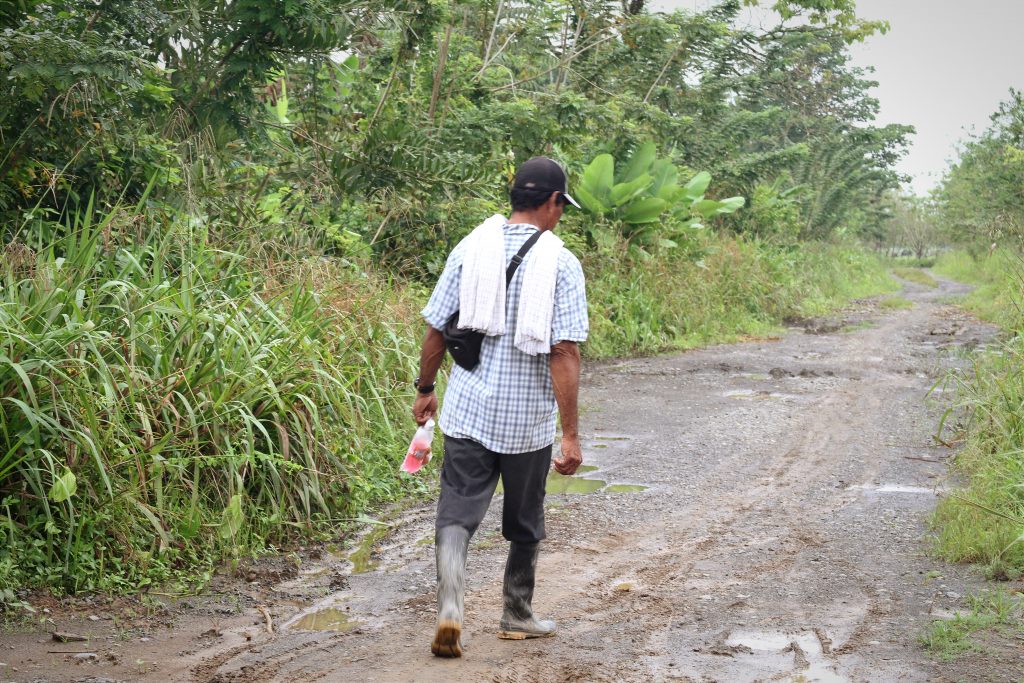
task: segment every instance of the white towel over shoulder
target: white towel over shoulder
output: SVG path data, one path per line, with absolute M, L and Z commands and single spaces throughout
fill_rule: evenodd
M 531 250 L 524 265 L 523 283 L 519 301 L 514 344 L 518 349 L 530 355 L 546 354 L 551 352 L 551 331 L 559 255 L 564 243 L 550 231 L 545 231 Z
M 504 233 L 505 218 L 498 213 L 483 222 L 466 237 L 466 249 L 461 270 L 459 328 L 477 330 L 488 336 L 505 335 L 505 307 L 506 295 Z
M 467 236 L 461 274 L 459 299 L 460 303 L 459 329 L 476 329 L 489 337 L 506 334 L 506 258 L 504 240 L 504 217 L 496 214 L 482 223 Z M 551 331 L 559 254 L 563 246 L 563 241 L 547 230 L 538 239 L 527 255 L 523 266 L 523 283 L 520 295 L 514 343 L 519 350 L 531 355 L 550 353 Z

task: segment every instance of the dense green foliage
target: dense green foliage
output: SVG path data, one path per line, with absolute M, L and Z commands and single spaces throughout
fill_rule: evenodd
M 366 0 L 289 0 L 282 3 L 143 0 L 106 0 L 99 4 L 27 2 L 7 17 L 0 38 L 0 69 L 9 106 L 0 115 L 0 212 L 8 225 L 40 214 L 36 207 L 58 211 L 98 190 L 101 205 L 126 193 L 131 201 L 155 177 L 154 200 L 241 225 L 269 207 L 293 229 L 335 235 L 341 252 L 366 244 L 398 264 L 411 257 L 435 271 L 445 249 L 477 219 L 479 201 L 499 199 L 515 161 L 547 151 L 577 171 L 602 152 L 624 159 L 645 140 L 655 140 L 658 153 L 680 167 L 686 180 L 699 168 L 718 179 L 716 195 L 751 197 L 751 216 L 737 215 L 732 227 L 758 234 L 784 233 L 823 237 L 840 228 L 867 234 L 880 229 L 882 193 L 898 180 L 891 167 L 905 144 L 906 127 L 872 127 L 877 108 L 862 72 L 848 64 L 846 42 L 882 26 L 856 21 L 849 1 L 776 3 L 788 21 L 760 34 L 731 26 L 742 3 L 728 0 L 704 13 L 663 15 L 625 11 L 608 1 L 447 2 L 424 0 L 385 5 Z
M 758 32 L 733 25 L 743 3 L 727 0 L 703 13 L 650 14 L 640 2 L 597 0 L 326 0 L 20 1 L 0 5 L 0 241 L 0 590 L 33 583 L 73 590 L 140 585 L 210 567 L 216 560 L 333 529 L 367 505 L 422 488 L 420 481 L 396 476 L 395 465 L 408 431 L 409 384 L 420 326 L 415 312 L 452 245 L 485 215 L 506 209 L 505 189 L 516 163 L 543 152 L 565 163 L 576 188 L 587 170 L 621 159 L 621 176 L 603 174 L 584 213 L 567 217 L 559 232 L 586 263 L 594 331 L 589 356 L 646 353 L 766 331 L 786 316 L 816 313 L 846 297 L 888 288 L 880 263 L 860 253 L 849 240 L 807 246 L 799 239 L 876 236 L 889 213 L 882 198 L 899 180 L 893 170 L 909 128 L 872 125 L 877 108 L 863 73 L 849 64 L 846 46 L 886 26 L 856 18 L 852 0 L 778 0 L 779 26 Z
M 963 146 L 959 158 L 946 175 L 937 193 L 937 218 L 950 239 L 965 246 L 977 255 L 994 243 L 1004 243 L 1019 247 L 1024 242 L 1024 94 L 1011 89 L 1010 96 L 991 117 L 992 124 L 982 133 L 969 139 Z
M 1005 332 L 1003 339 L 975 359 L 970 371 L 957 378 L 963 403 L 970 418 L 963 448 L 956 460 L 967 478 L 965 491 L 942 502 L 936 515 L 940 550 L 950 558 L 986 563 L 994 576 L 1018 575 L 1024 571 L 1024 363 L 1024 262 L 1021 255 L 1024 251 L 1024 95 L 1013 90 L 993 115 L 988 129 L 964 143 L 959 159 L 948 172 L 935 196 L 934 216 L 947 238 L 962 246 L 964 250 L 941 255 L 934 268 L 941 274 L 978 285 L 964 305 L 985 319 L 995 323 Z

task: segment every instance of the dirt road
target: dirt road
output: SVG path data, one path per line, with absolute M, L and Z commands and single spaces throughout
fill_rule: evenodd
M 948 449 L 931 439 L 950 392 L 928 392 L 947 367 L 962 361 L 961 347 L 982 344 L 992 332 L 944 302 L 965 289 L 946 281 L 936 290 L 908 283 L 903 294 L 915 305 L 894 312 L 867 301 L 841 319 L 791 328 L 783 337 L 589 368 L 583 393 L 586 462 L 597 469 L 551 486 L 573 491 L 549 496 L 548 539 L 541 556 L 536 610 L 560 623 L 556 639 L 515 643 L 495 638 L 505 546 L 498 533 L 500 496 L 472 545 L 468 569 L 468 654 L 460 661 L 437 660 L 428 652 L 433 616 L 432 511 L 428 505 L 407 511 L 368 538 L 353 567 L 340 553 L 289 570 L 286 562 L 254 567 L 248 580 L 175 608 L 166 617 L 168 628 L 121 623 L 120 628 L 80 622 L 55 624 L 66 630 L 93 628 L 99 638 L 72 650 L 97 652 L 98 661 L 73 665 L 74 655 L 44 653 L 39 634 L 19 636 L 16 680 L 118 680 L 219 682 L 242 681 L 721 681 L 902 681 L 1019 680 L 1024 671 L 1020 652 L 993 650 L 940 664 L 916 642 L 931 620 L 950 616 L 983 581 L 970 569 L 943 564 L 927 555 L 926 518 L 946 484 Z M 256 605 L 265 605 L 276 632 L 266 633 L 266 617 Z

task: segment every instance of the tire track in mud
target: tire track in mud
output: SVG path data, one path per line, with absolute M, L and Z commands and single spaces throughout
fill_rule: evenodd
M 193 680 L 211 683 L 248 683 L 256 681 L 264 681 L 277 680 L 278 674 L 287 666 L 301 657 L 329 654 L 337 649 L 339 637 L 335 636 L 324 641 L 320 639 L 297 645 L 293 642 L 284 643 L 279 641 L 255 646 L 246 646 L 235 649 L 230 657 L 225 658 L 215 657 L 195 670 Z M 245 664 L 238 668 L 222 670 L 231 660 L 239 659 L 242 654 L 260 655 L 255 662 Z M 319 680 L 325 676 L 325 672 L 310 672 L 300 676 L 289 675 L 287 680 L 296 683 Z M 279 642 L 282 647 L 272 647 Z
M 446 681 L 455 679 L 516 683 L 548 681 L 743 681 L 766 680 L 944 680 L 942 670 L 918 649 L 913 639 L 939 598 L 919 578 L 936 563 L 924 556 L 922 521 L 935 497 L 873 493 L 872 484 L 928 485 L 928 473 L 903 455 L 928 448 L 936 414 L 922 400 L 938 371 L 955 360 L 939 353 L 928 333 L 939 316 L 948 314 L 937 301 L 959 290 L 946 282 L 937 293 L 910 285 L 903 294 L 915 302 L 914 309 L 884 314 L 867 306 L 846 322 L 876 321 L 877 326 L 849 333 L 789 334 L 781 340 L 717 347 L 673 357 L 625 361 L 589 371 L 584 381 L 584 425 L 594 429 L 587 460 L 600 468 L 590 476 L 651 486 L 641 494 L 550 497 L 547 546 L 541 555 L 535 605 L 539 614 L 559 619 L 559 637 L 511 644 L 493 637 L 499 612 L 503 545 L 495 535 L 497 503 L 471 548 L 467 602 L 467 655 L 462 661 L 436 661 L 427 650 L 432 624 L 432 547 L 413 548 L 429 529 L 432 512 L 428 506 L 410 512 L 382 554 L 380 570 L 350 577 L 350 587 L 336 596 L 365 618 L 359 630 L 341 635 L 286 631 L 222 653 L 210 652 L 191 669 L 194 683 L 315 680 Z M 946 582 L 964 594 L 974 580 L 968 572 L 946 567 Z M 989 332 L 964 317 L 970 339 L 983 340 Z

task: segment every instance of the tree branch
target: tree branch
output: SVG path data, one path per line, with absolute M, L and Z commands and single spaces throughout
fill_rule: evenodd
M 430 103 L 428 113 L 429 118 L 432 125 L 434 122 L 435 114 L 439 96 L 441 83 L 448 55 L 450 41 L 453 30 L 453 26 L 449 24 L 446 29 L 445 35 L 439 51 L 438 62 L 434 75 Z
M 496 11 L 491 30 L 486 46 L 482 61 L 482 63 L 486 65 L 489 61 L 490 53 L 493 46 L 493 42 L 497 31 L 497 27 L 500 20 L 501 14 L 503 7 L 503 0 L 498 0 Z
M 687 41 L 681 41 L 677 46 L 668 59 L 647 92 L 643 100 L 644 104 L 648 103 L 650 97 L 659 82 L 666 72 L 670 65 L 687 44 Z
M 514 88 L 519 85 L 536 79 L 544 76 L 562 67 L 571 62 L 574 58 L 595 47 L 618 36 L 615 34 L 611 34 L 594 42 L 589 45 L 574 52 L 561 60 L 553 66 L 539 73 L 508 84 L 492 88 L 491 93 Z

